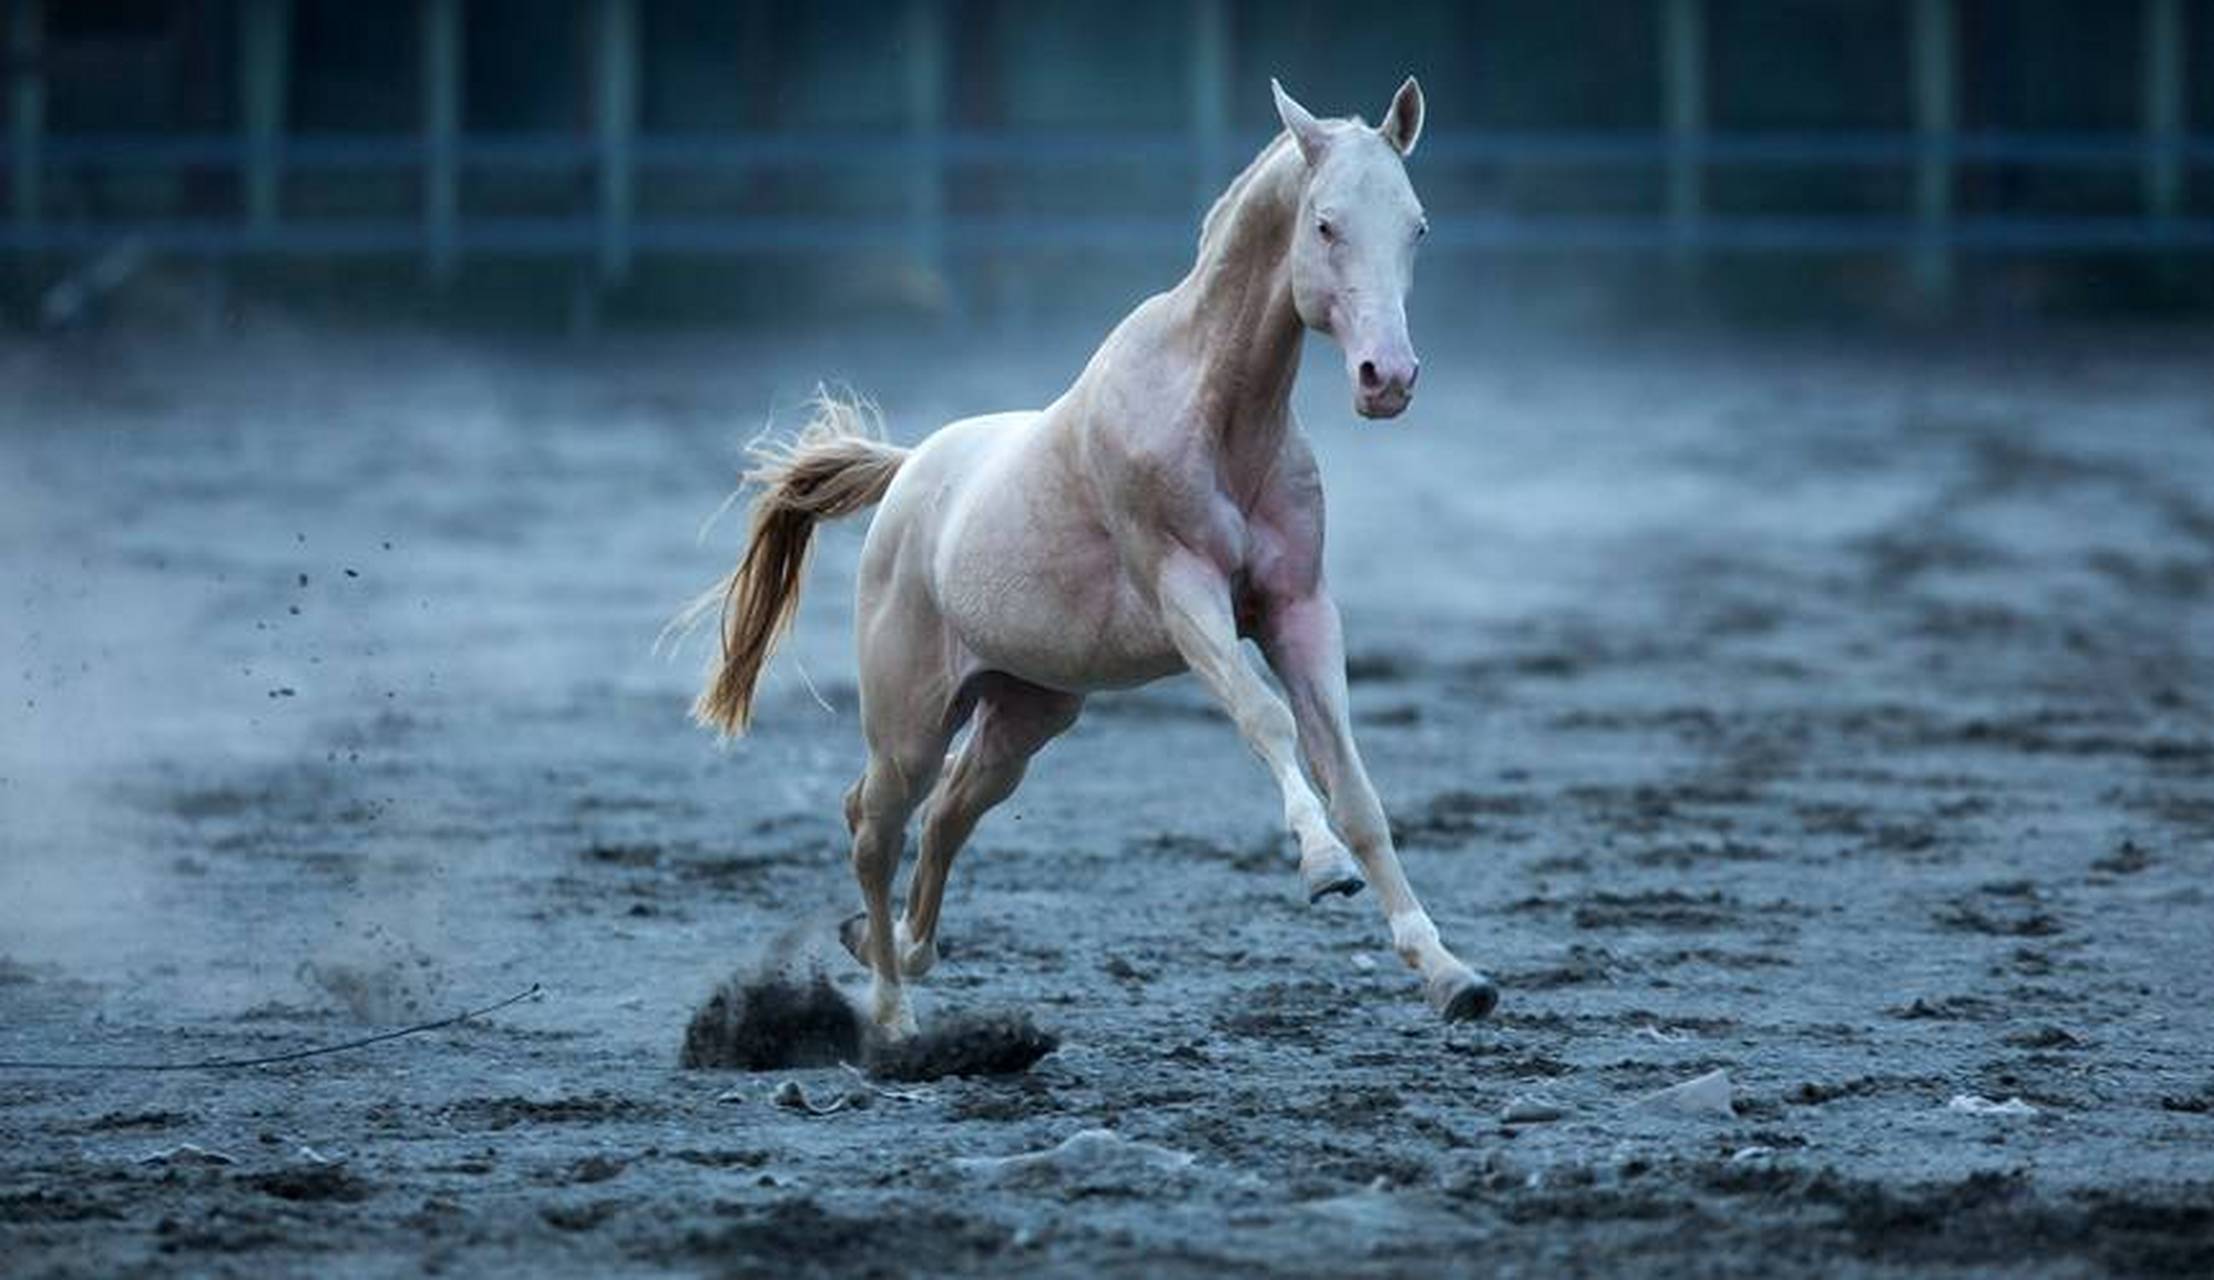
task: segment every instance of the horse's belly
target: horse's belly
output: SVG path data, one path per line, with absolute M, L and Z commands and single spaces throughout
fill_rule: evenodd
M 939 609 L 978 663 L 1050 687 L 1076 692 L 1133 686 L 1183 670 L 1183 663 L 1158 616 L 1129 579 L 1118 553 L 1104 532 L 1075 520 L 1039 519 L 1037 503 L 990 503 L 1003 511 L 973 511 L 953 529 L 941 551 L 936 578 Z
M 1074 610 L 1062 621 L 1035 628 L 996 626 L 966 643 L 983 667 L 1004 671 L 1036 684 L 1075 693 L 1135 687 L 1185 670 L 1185 663 L 1158 625 L 1120 618 L 1097 624 Z

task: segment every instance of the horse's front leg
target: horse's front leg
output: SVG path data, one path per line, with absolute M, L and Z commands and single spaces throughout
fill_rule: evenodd
M 1446 949 L 1434 924 L 1409 884 L 1394 848 L 1386 816 L 1361 759 L 1351 731 L 1340 618 L 1332 600 L 1320 590 L 1304 598 L 1271 605 L 1259 635 L 1263 651 L 1290 698 L 1301 748 L 1315 777 L 1329 797 L 1331 814 L 1375 887 L 1388 922 L 1395 952 L 1423 977 L 1427 999 L 1448 1021 L 1482 1017 L 1496 1004 L 1496 988 Z
M 1364 886 L 1360 871 L 1330 826 L 1322 803 L 1299 766 L 1294 716 L 1240 651 L 1228 579 L 1218 569 L 1192 554 L 1173 553 L 1161 568 L 1157 591 L 1164 623 L 1181 657 L 1229 714 L 1247 743 L 1271 771 L 1282 793 L 1286 823 L 1299 844 L 1302 881 L 1311 902 L 1331 894 L 1355 894 Z

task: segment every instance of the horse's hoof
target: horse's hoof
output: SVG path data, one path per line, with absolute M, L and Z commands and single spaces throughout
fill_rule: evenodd
M 1357 873 L 1343 875 L 1320 883 L 1310 882 L 1308 886 L 1308 896 L 1310 905 L 1318 903 L 1326 897 L 1334 895 L 1349 897 L 1359 894 L 1366 886 L 1365 880 Z
M 1447 1022 L 1472 1021 L 1482 1019 L 1492 1012 L 1498 1002 L 1498 990 L 1491 980 L 1464 970 L 1435 978 L 1427 985 L 1426 994 L 1429 1002 Z
M 1334 895 L 1352 897 L 1366 887 L 1366 881 L 1349 854 L 1342 849 L 1336 849 L 1312 863 L 1302 860 L 1302 880 L 1310 905 L 1320 902 L 1323 898 Z
M 869 963 L 867 956 L 867 942 L 868 918 L 866 912 L 858 912 L 844 919 L 838 927 L 838 936 L 842 945 L 855 961 L 866 967 Z

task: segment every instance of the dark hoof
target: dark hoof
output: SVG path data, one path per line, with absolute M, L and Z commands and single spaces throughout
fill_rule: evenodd
M 1366 886 L 1365 880 L 1357 874 L 1349 874 L 1335 877 L 1321 883 L 1310 885 L 1308 889 L 1310 906 L 1331 895 L 1351 897 L 1360 893 Z
M 1429 992 L 1430 1002 L 1447 1022 L 1474 1021 L 1488 1016 L 1497 1005 L 1499 991 L 1490 980 L 1475 974 L 1453 975 L 1440 983 L 1433 983 Z
M 1350 897 L 1360 892 L 1367 884 L 1358 866 L 1347 851 L 1340 847 L 1330 847 L 1313 851 L 1302 859 L 1300 866 L 1302 883 L 1311 905 L 1333 895 Z
M 841 943 L 854 960 L 866 966 L 869 962 L 866 953 L 868 918 L 864 911 L 845 918 L 838 927 L 838 936 Z

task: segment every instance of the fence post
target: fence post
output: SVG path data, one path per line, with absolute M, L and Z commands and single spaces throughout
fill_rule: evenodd
M 921 273 L 924 296 L 939 296 L 949 311 L 960 311 L 959 297 L 949 270 L 945 244 L 943 131 L 946 93 L 946 36 L 943 0 L 908 0 L 905 17 L 905 88 L 909 138 L 907 208 L 911 256 L 914 268 Z
M 1955 153 L 1958 116 L 1955 0 L 1914 0 L 1909 41 L 1915 121 L 1918 144 L 1915 177 L 1917 240 L 1913 255 L 1913 278 L 1924 301 L 1940 309 L 1950 306 L 1955 288 L 1954 258 L 1950 238 L 1954 199 Z
M 242 21 L 239 93 L 246 146 L 245 167 L 245 206 L 249 228 L 258 235 L 272 231 L 278 221 L 281 201 L 281 148 L 286 122 L 290 44 L 291 0 L 246 0 Z
M 2182 211 L 2184 186 L 2183 137 L 2185 130 L 2185 48 L 2181 0 L 2143 0 L 2143 126 L 2147 148 L 2143 176 L 2146 211 L 2167 230 Z
M 422 87 L 421 125 L 424 137 L 423 206 L 426 269 L 433 284 L 442 288 L 451 282 L 458 268 L 458 140 L 462 116 L 462 0 L 422 0 Z
M 633 143 L 636 125 L 638 84 L 638 13 L 636 0 L 600 0 L 595 34 L 594 113 L 598 161 L 599 278 L 602 285 L 619 284 L 630 270 L 633 200 Z
M 10 100 L 11 185 L 14 222 L 28 249 L 35 239 L 42 207 L 41 183 L 43 178 L 41 148 L 45 117 L 46 91 L 43 57 L 44 0 L 13 0 L 10 9 L 8 53 L 11 64 Z
M 1225 182 L 1228 121 L 1227 85 L 1229 53 L 1227 0 L 1195 0 L 1192 10 L 1190 81 L 1195 210 L 1203 217 Z
M 1704 208 L 1704 169 L 1702 153 L 1707 126 L 1706 43 L 1706 6 L 1703 0 L 1662 0 L 1662 75 L 1664 118 L 1670 146 L 1667 155 L 1667 208 L 1672 257 L 1680 269 L 1693 261 Z

